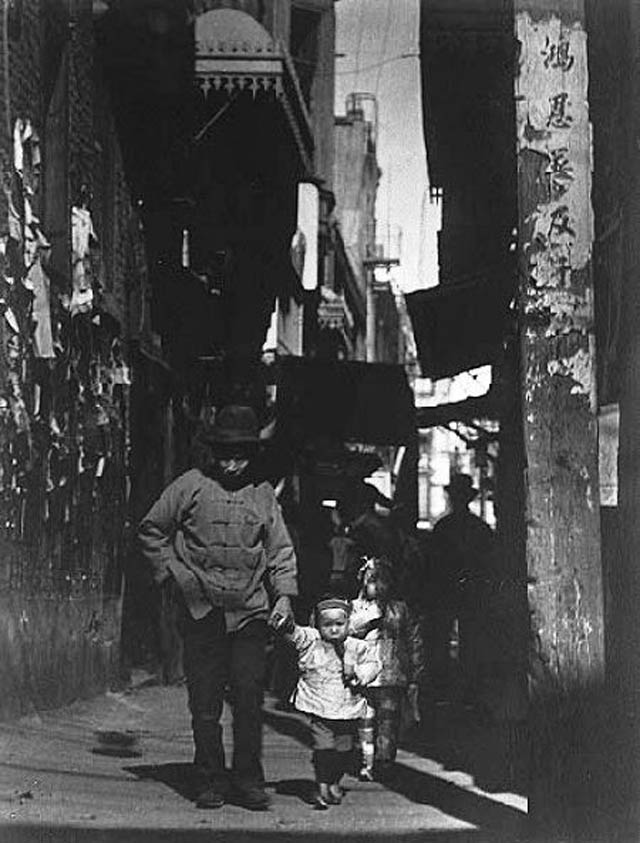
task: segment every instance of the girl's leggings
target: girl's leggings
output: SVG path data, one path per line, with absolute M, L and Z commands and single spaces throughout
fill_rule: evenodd
M 400 719 L 401 705 L 404 689 L 396 686 L 384 686 L 367 688 L 367 709 L 364 717 L 358 721 L 358 733 L 363 767 L 370 771 L 373 767 L 374 759 L 377 763 L 394 761 L 396 756 Z

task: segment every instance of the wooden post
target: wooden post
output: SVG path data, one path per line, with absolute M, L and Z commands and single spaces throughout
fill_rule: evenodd
M 515 32 L 520 48 L 515 81 L 518 170 L 519 239 L 519 293 L 522 364 L 521 389 L 525 460 L 526 551 L 531 619 L 530 727 L 531 731 L 530 812 L 536 825 L 575 834 L 593 815 L 596 748 L 591 740 L 603 707 L 604 656 L 602 582 L 600 552 L 596 383 L 592 268 L 593 216 L 591 201 L 592 140 L 588 106 L 587 39 L 584 0 L 514 0 Z

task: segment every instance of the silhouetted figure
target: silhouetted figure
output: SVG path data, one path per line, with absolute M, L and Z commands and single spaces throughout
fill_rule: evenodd
M 446 490 L 450 501 L 450 512 L 437 522 L 433 532 L 436 567 L 434 574 L 435 603 L 431 620 L 433 661 L 436 681 L 445 682 L 449 679 L 450 655 L 450 642 L 454 620 L 458 620 L 459 656 L 467 698 L 477 692 L 479 667 L 481 662 L 482 619 L 478 600 L 479 586 L 492 572 L 495 539 L 492 529 L 480 518 L 469 511 L 469 504 L 478 494 L 469 475 L 459 474 L 453 476 Z

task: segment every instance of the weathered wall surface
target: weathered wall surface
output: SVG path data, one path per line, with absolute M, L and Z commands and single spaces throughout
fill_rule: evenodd
M 94 597 L 62 598 L 58 595 L 29 597 L 20 593 L 0 598 L 0 671 L 3 685 L 0 700 L 0 718 L 5 719 L 35 710 L 65 704 L 71 700 L 104 691 L 114 679 L 119 665 L 120 599 L 116 596 L 106 599 L 98 591 Z
M 530 586 L 532 675 L 530 719 L 532 750 L 531 816 L 537 821 L 574 830 L 591 820 L 598 796 L 594 739 L 603 713 L 604 645 L 598 490 L 594 313 L 592 269 L 593 217 L 591 202 L 592 138 L 588 106 L 587 39 L 583 3 L 568 3 L 562 18 L 543 3 L 516 0 L 516 35 L 520 44 L 520 67 L 516 79 L 520 269 L 520 291 L 524 443 L 526 459 L 526 551 Z
M 93 65 L 94 44 L 90 1 L 72 4 L 73 20 L 65 2 L 29 0 L 13 6 L 17 15 L 3 35 L 10 48 L 5 64 L 0 150 L 5 202 L 0 219 L 0 700 L 0 718 L 58 704 L 105 688 L 118 673 L 122 571 L 126 542 L 128 450 L 127 276 L 137 270 L 131 255 L 138 234 L 122 172 L 122 166 L 103 86 Z

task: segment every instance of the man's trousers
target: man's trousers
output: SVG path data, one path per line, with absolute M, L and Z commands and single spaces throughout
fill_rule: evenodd
M 215 609 L 201 620 L 194 620 L 185 610 L 181 624 L 184 646 L 184 664 L 195 747 L 195 766 L 206 782 L 221 787 L 225 786 L 225 760 L 220 722 L 226 688 L 229 688 L 233 719 L 233 749 L 232 772 L 235 783 L 240 786 L 262 785 L 264 779 L 261 761 L 262 727 L 262 708 L 266 666 L 266 646 L 268 631 L 266 620 L 253 620 L 236 632 L 227 633 L 223 611 Z

